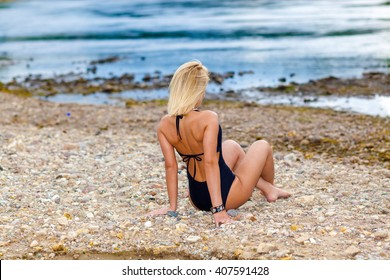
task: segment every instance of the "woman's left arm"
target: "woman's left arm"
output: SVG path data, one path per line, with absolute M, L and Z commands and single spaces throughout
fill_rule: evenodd
M 165 171 L 167 188 L 170 206 L 150 212 L 149 215 L 165 214 L 169 211 L 176 211 L 177 207 L 178 193 L 178 167 L 174 149 L 174 147 L 168 142 L 159 125 L 157 132 L 158 138 L 165 162 Z

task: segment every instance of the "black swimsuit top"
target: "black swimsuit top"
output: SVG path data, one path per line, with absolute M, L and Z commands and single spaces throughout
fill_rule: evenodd
M 188 155 L 189 154 L 183 154 L 178 151 L 177 151 L 187 165 L 187 172 L 188 170 L 188 165 L 190 160 L 192 159 L 194 160 L 194 169 L 193 178 L 197 177 L 196 176 L 196 163 L 195 161 L 202 161 L 202 160 L 201 156 L 205 154 L 204 153 Z M 180 120 L 181 119 L 183 118 L 183 115 L 180 115 L 176 116 L 176 127 L 177 135 L 178 135 L 180 139 L 182 139 L 179 128 Z M 221 126 L 219 126 L 218 140 L 217 147 L 217 152 L 220 152 L 221 148 L 222 136 Z

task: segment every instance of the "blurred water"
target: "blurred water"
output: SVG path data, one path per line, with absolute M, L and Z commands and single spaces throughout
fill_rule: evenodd
M 198 59 L 204 62 L 209 69 L 216 72 L 253 70 L 254 74 L 232 81 L 227 86 L 234 89 L 246 88 L 254 86 L 271 86 L 277 84 L 279 78 L 286 77 L 288 81 L 303 82 L 331 75 L 341 77 L 356 77 L 367 71 L 377 71 L 388 72 L 390 64 L 390 5 L 384 0 L 274 0 L 242 0 L 238 1 L 218 0 L 118 0 L 114 1 L 70 0 L 25 0 L 0 4 L 0 66 L 0 81 L 10 81 L 12 77 L 33 74 L 42 74 L 47 77 L 72 71 L 86 73 L 90 61 L 119 55 L 120 61 L 98 65 L 96 75 L 104 77 L 126 73 L 134 73 L 140 75 L 158 70 L 165 74 L 171 73 L 182 63 L 191 59 Z

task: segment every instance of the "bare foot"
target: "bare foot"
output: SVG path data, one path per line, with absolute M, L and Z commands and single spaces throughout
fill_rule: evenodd
M 282 198 L 287 198 L 291 196 L 291 194 L 281 189 L 275 187 L 270 183 L 262 179 L 261 178 L 256 186 L 256 188 L 258 188 L 265 197 L 268 202 L 275 202 L 277 199 Z
M 291 194 L 281 189 L 274 187 L 274 189 L 270 192 L 266 194 L 263 191 L 262 194 L 264 195 L 268 202 L 275 202 L 277 199 L 282 198 L 287 198 L 291 196 Z

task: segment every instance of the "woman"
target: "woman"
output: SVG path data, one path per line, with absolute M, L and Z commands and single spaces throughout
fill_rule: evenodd
M 204 98 L 207 85 L 209 80 L 207 68 L 197 61 L 191 61 L 180 66 L 175 73 L 171 81 L 169 89 L 168 114 L 162 118 L 157 130 L 158 138 L 165 161 L 166 181 L 170 206 L 150 212 L 150 215 L 165 214 L 169 211 L 176 211 L 178 194 L 178 166 L 175 154 L 175 149 L 187 165 L 187 174 L 189 182 L 189 192 L 191 202 L 195 208 L 212 212 L 216 226 L 232 220 L 225 210 L 237 208 L 245 203 L 250 198 L 255 187 L 259 189 L 269 202 L 273 202 L 280 198 L 287 198 L 290 194 L 273 186 L 274 182 L 274 166 L 272 150 L 269 144 L 264 140 L 257 141 L 251 146 L 246 154 L 236 142 L 229 140 L 222 143 L 222 131 L 219 125 L 217 113 L 210 111 L 202 111 L 198 109 Z

